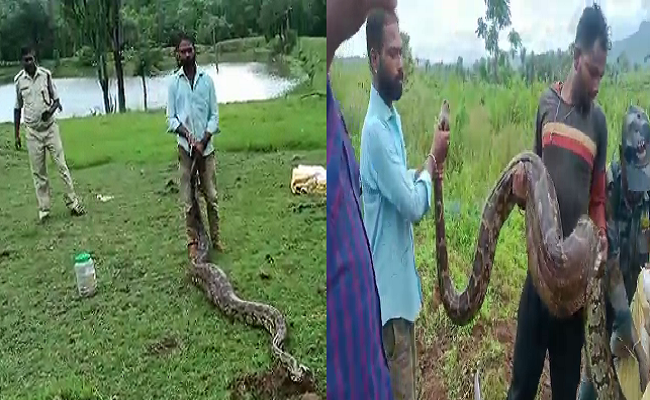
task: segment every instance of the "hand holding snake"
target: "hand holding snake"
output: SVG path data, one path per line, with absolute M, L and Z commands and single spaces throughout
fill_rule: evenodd
M 437 172 L 441 175 L 444 162 L 446 158 L 448 150 L 450 133 L 449 112 L 449 105 L 447 101 L 443 99 L 443 103 L 438 121 L 437 129 L 435 133 L 430 154 L 432 154 L 435 160 L 435 167 Z

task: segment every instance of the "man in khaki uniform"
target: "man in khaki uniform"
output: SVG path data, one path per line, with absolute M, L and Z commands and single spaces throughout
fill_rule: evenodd
M 50 215 L 50 190 L 46 162 L 46 150 L 49 152 L 65 185 L 66 192 L 64 196 L 65 203 L 73 215 L 83 215 L 85 211 L 75 193 L 71 176 L 66 163 L 58 126 L 53 116 L 57 109 L 63 110 L 49 70 L 36 65 L 33 49 L 26 47 L 21 50 L 23 69 L 15 76 L 14 80 L 16 91 L 16 102 L 14 112 L 15 140 L 16 148 L 21 148 L 20 129 L 21 114 L 24 107 L 24 122 L 26 133 L 27 146 L 39 210 L 39 220 L 42 221 Z

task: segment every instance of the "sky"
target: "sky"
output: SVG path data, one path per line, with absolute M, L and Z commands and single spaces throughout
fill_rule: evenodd
M 400 20 L 400 29 L 409 34 L 414 56 L 434 62 L 455 62 L 461 55 L 466 65 L 485 55 L 483 40 L 477 38 L 475 33 L 478 17 L 484 17 L 486 9 L 484 0 L 398 0 L 397 13 Z M 584 7 L 593 3 L 593 0 L 510 0 L 511 17 L 512 25 L 501 32 L 499 40 L 501 48 L 509 49 L 507 38 L 508 32 L 513 28 L 520 34 L 523 46 L 527 48 L 528 52 L 542 53 L 549 50 L 566 49 L 574 38 L 577 24 Z M 650 20 L 650 0 L 596 0 L 603 10 L 610 29 L 612 41 L 622 39 L 637 31 L 641 21 Z M 365 23 L 357 34 L 340 46 L 336 56 L 366 56 Z

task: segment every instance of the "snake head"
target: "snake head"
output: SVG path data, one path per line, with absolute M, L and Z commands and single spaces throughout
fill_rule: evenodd
M 443 131 L 449 131 L 450 123 L 449 118 L 450 111 L 450 107 L 448 102 L 445 98 L 443 100 L 439 116 L 439 129 Z
M 449 102 L 445 99 L 444 98 L 442 104 L 441 109 L 441 113 L 446 113 L 448 114 L 450 110 Z

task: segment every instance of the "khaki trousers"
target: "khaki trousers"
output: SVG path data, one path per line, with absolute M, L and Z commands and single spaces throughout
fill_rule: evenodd
M 417 355 L 415 339 L 414 323 L 401 318 L 395 318 L 386 322 L 382 329 L 382 336 L 384 348 L 388 362 L 392 389 L 395 400 L 417 400 Z
M 65 187 L 64 200 L 67 207 L 72 210 L 77 206 L 78 199 L 75 193 L 71 176 L 66 162 L 58 125 L 55 121 L 51 126 L 43 131 L 38 131 L 26 126 L 26 137 L 31 169 L 39 210 L 47 213 L 51 207 L 49 178 L 48 180 L 46 157 L 46 151 L 49 153 L 57 168 Z
M 199 177 L 197 186 L 205 199 L 207 211 L 209 229 L 213 247 L 218 247 L 219 241 L 219 217 L 217 193 L 215 178 L 215 152 L 212 152 L 209 156 L 199 158 L 198 171 Z M 197 232 L 197 226 L 193 216 L 200 214 L 200 210 L 193 210 L 191 186 L 190 183 L 190 173 L 192 160 L 190 156 L 182 147 L 178 146 L 180 181 L 180 193 L 184 206 L 187 234 L 188 245 L 194 244 L 198 241 Z

